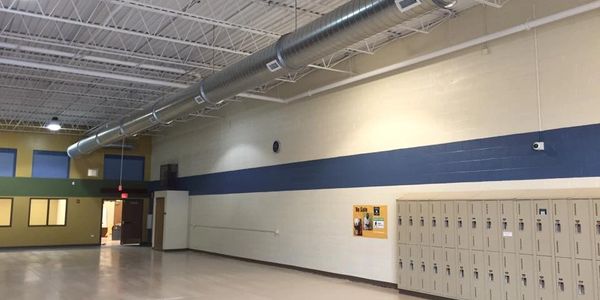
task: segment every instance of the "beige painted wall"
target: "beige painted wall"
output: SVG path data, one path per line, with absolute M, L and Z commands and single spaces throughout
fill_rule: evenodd
M 29 210 L 29 197 L 15 197 L 13 211 L 13 223 L 11 227 L 0 227 L 0 247 L 31 246 L 64 245 L 98 244 L 100 227 L 102 202 L 101 198 L 72 198 L 68 199 L 67 210 L 67 222 L 66 226 L 54 226 L 32 227 L 28 226 Z

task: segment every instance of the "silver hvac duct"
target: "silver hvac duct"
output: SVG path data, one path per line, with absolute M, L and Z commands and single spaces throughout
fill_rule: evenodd
M 315 61 L 403 22 L 417 17 L 439 8 L 449 8 L 455 4 L 455 0 L 353 0 L 291 33 L 282 36 L 277 42 L 218 72 L 198 83 L 164 99 L 154 108 L 133 116 L 127 117 L 116 124 L 107 124 L 96 134 L 81 140 L 68 148 L 67 153 L 72 158 L 95 151 L 105 145 L 150 128 L 158 124 L 170 122 L 178 116 L 196 111 L 208 106 L 216 106 L 226 99 L 306 66 Z

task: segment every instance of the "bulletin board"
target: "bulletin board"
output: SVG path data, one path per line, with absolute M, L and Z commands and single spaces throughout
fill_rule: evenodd
M 359 237 L 387 239 L 387 229 L 388 225 L 387 212 L 387 205 L 353 205 L 353 235 Z

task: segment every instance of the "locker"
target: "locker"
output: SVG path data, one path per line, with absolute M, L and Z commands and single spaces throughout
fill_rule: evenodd
M 497 201 L 484 201 L 483 204 L 483 213 L 484 221 L 483 225 L 484 243 L 484 249 L 488 251 L 500 251 L 500 237 L 501 235 L 500 228 L 499 205 Z
M 592 213 L 591 212 L 591 201 L 586 199 L 587 200 L 572 200 L 571 204 L 572 212 L 572 232 L 574 244 L 573 249 L 574 257 L 578 259 L 592 259 L 594 244 L 593 231 L 596 231 L 595 224 L 591 220 Z
M 499 201 L 500 218 L 501 244 L 502 251 L 505 252 L 514 253 L 516 249 L 515 243 L 516 239 L 515 226 L 515 202 L 511 200 Z
M 483 201 L 469 201 L 469 213 L 470 217 L 468 226 L 469 228 L 469 241 L 470 249 L 477 250 L 483 250 L 483 226 Z
M 509 300 L 518 299 L 517 296 L 518 287 L 519 279 L 517 276 L 518 270 L 517 263 L 518 265 L 517 255 L 513 253 L 504 253 L 502 259 L 502 278 L 499 279 L 502 281 L 502 300 Z
M 502 257 L 500 253 L 496 252 L 488 252 L 485 254 L 486 264 L 486 286 L 487 294 L 484 299 L 494 300 L 498 300 L 503 299 L 502 294 L 502 262 Z
M 600 260 L 600 200 L 596 199 L 592 202 L 593 207 L 592 208 L 592 212 L 594 216 L 593 222 L 592 226 L 594 227 L 593 232 L 594 230 L 594 237 L 595 243 L 594 250 L 596 257 L 597 260 Z
M 468 224 L 469 220 L 469 202 L 465 201 L 455 201 L 455 215 L 456 223 L 455 221 L 456 231 L 456 244 L 458 248 L 463 249 L 469 249 L 470 242 L 469 241 L 469 228 Z
M 444 247 L 453 248 L 455 247 L 455 240 L 456 230 L 455 232 L 454 201 L 441 201 L 442 221 L 442 230 L 443 238 L 442 242 Z
M 443 295 L 444 289 L 444 278 L 445 280 L 444 272 L 445 268 L 444 257 L 444 252 L 442 248 L 434 247 L 430 247 L 430 270 L 431 274 L 428 279 L 430 280 L 425 282 L 426 286 L 426 290 L 432 294 Z
M 488 293 L 486 289 L 486 267 L 484 253 L 481 251 L 477 251 L 473 250 L 470 254 L 471 274 L 471 295 L 473 299 L 488 299 L 487 297 Z
M 517 222 L 516 226 L 517 226 L 515 233 L 517 243 L 516 245 L 519 252 L 523 254 L 533 254 L 534 249 L 533 245 L 534 237 L 533 232 L 534 226 L 533 217 L 533 209 L 531 201 L 515 201 L 516 208 L 516 212 Z
M 455 273 L 456 283 L 456 294 L 458 298 L 463 299 L 471 299 L 471 274 L 472 270 L 470 262 L 471 259 L 469 250 L 462 250 L 458 249 L 456 255 L 456 260 L 457 268 Z
M 557 299 L 573 299 L 574 285 L 572 270 L 572 260 L 569 258 L 563 258 L 557 257 L 555 265 L 556 271 L 556 291 Z
M 399 250 L 398 267 L 397 265 L 398 273 L 398 289 L 410 289 L 410 276 L 411 276 L 409 268 L 410 256 L 410 247 L 405 244 L 400 244 L 398 248 Z
M 537 255 L 551 256 L 553 253 L 552 229 L 551 220 L 552 219 L 550 205 L 550 201 L 546 200 L 538 200 L 534 202 L 534 212 L 535 216 L 534 223 L 534 229 L 535 243 L 534 245 Z
M 436 247 L 441 247 L 443 244 L 443 234 L 442 227 L 443 229 L 442 212 L 441 203 L 438 201 L 429 201 L 428 205 L 430 217 L 430 229 L 431 231 L 429 235 L 430 241 L 430 245 Z
M 552 257 L 548 256 L 538 256 L 535 267 L 536 269 L 537 276 L 535 284 L 536 288 L 536 299 L 541 300 L 549 300 L 554 299 L 554 272 L 553 267 Z
M 408 203 L 405 201 L 399 200 L 397 201 L 398 227 L 398 242 L 404 244 L 410 243 L 410 240 L 408 236 L 409 232 L 408 223 Z
M 416 220 L 417 223 L 418 241 L 417 243 L 421 245 L 430 245 L 430 230 L 431 226 L 429 206 L 429 201 L 419 201 L 418 204 L 418 220 Z
M 419 290 L 423 292 L 430 292 L 431 278 L 430 265 L 431 267 L 430 261 L 431 251 L 430 247 L 426 246 L 420 246 L 419 249 L 419 262 L 418 260 L 419 265 L 417 271 L 418 275 L 417 276 L 417 281 L 416 285 Z
M 408 274 L 409 279 L 408 282 L 408 286 L 410 290 L 416 291 L 420 290 L 420 274 L 419 270 L 420 256 L 421 250 L 418 245 L 409 245 L 408 248 L 409 252 L 408 253 Z
M 408 243 L 413 244 L 419 244 L 418 239 L 418 231 L 417 222 L 416 220 L 418 216 L 418 206 L 417 202 L 413 201 L 409 201 L 407 204 L 407 209 L 408 233 L 407 240 L 408 238 Z
M 455 273 L 457 272 L 457 253 L 455 249 L 444 249 L 444 254 L 443 258 L 445 263 L 444 268 L 443 283 L 444 285 L 443 290 L 443 294 L 445 297 L 449 297 L 453 298 L 457 296 L 457 284 L 456 277 Z
M 518 295 L 517 299 L 522 300 L 527 300 L 535 298 L 536 274 L 534 270 L 534 259 L 532 255 L 518 255 L 517 267 L 519 272 Z
M 571 213 L 570 208 L 570 200 L 552 200 L 552 217 L 554 241 L 554 249 L 556 257 L 571 257 L 571 234 L 572 230 L 569 228 L 571 223 L 570 217 Z
M 594 271 L 592 261 L 588 260 L 576 259 L 575 262 L 574 274 L 575 282 L 575 299 L 580 300 L 592 300 L 596 299 L 596 293 L 594 285 Z M 596 284 L 598 284 L 598 280 L 596 280 Z

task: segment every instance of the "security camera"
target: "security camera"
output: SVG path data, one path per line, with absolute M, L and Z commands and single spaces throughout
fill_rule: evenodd
M 544 151 L 545 149 L 545 147 L 544 142 L 541 142 L 537 141 L 539 142 L 534 142 L 532 145 L 532 149 L 536 151 Z

